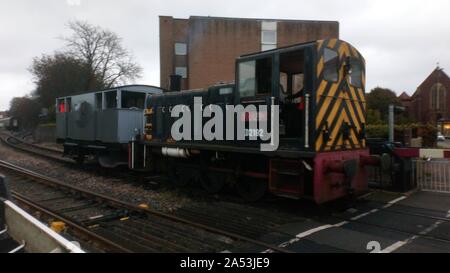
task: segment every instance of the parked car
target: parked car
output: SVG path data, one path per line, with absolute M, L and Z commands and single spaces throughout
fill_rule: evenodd
M 445 141 L 445 137 L 441 134 L 443 133 L 438 132 L 437 137 L 437 141 Z

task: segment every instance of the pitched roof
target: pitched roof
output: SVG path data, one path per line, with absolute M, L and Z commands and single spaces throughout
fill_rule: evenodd
M 398 96 L 399 99 L 404 100 L 408 100 L 412 97 L 410 96 L 405 92 L 402 92 L 401 95 Z
M 450 77 L 442 70 L 444 69 L 439 67 L 439 66 L 434 69 L 422 83 L 418 86 L 416 90 L 412 96 L 414 97 L 420 94 L 420 93 L 423 88 L 422 88 L 428 80 L 430 80 L 434 78 L 442 78 L 440 79 L 446 78 L 450 81 Z

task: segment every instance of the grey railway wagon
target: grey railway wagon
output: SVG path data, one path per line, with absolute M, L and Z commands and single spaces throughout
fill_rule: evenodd
M 99 155 L 100 151 L 110 151 L 126 144 L 138 133 L 143 131 L 144 122 L 143 112 L 145 108 L 146 95 L 160 94 L 163 90 L 161 88 L 147 85 L 128 85 L 105 90 L 64 97 L 57 98 L 56 103 L 56 131 L 57 141 L 64 144 L 65 154 L 74 155 L 83 159 L 85 155 L 94 154 Z

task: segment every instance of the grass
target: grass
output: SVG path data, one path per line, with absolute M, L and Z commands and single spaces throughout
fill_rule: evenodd
M 39 124 L 39 127 L 55 127 L 56 125 L 56 123 L 52 122 L 49 123 Z

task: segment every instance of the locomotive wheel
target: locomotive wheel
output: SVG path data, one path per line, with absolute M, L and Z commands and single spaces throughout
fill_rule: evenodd
M 201 184 L 204 190 L 211 194 L 214 194 L 220 192 L 223 188 L 227 179 L 227 177 L 225 174 L 217 172 L 210 172 L 206 175 L 201 177 Z
M 267 190 L 267 184 L 265 180 L 248 177 L 242 177 L 236 184 L 236 189 L 238 193 L 241 197 L 247 201 L 252 202 L 256 201 L 262 198 L 265 194 Z
M 185 187 L 189 185 L 191 181 L 195 180 L 195 173 L 188 169 L 184 168 L 176 167 L 177 168 L 173 168 L 173 170 L 169 172 L 169 178 L 172 184 L 177 187 Z

